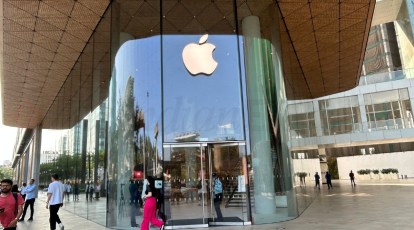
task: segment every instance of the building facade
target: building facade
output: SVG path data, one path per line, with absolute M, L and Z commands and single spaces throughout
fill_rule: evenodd
M 18 75 L 23 82 L 33 86 L 40 84 L 39 92 L 29 87 L 23 87 L 19 106 L 11 106 L 12 97 L 6 97 L 5 105 L 10 105 L 4 123 L 24 128 L 12 163 L 18 172 L 15 179 L 23 181 L 32 176 L 46 187 L 50 173 L 58 173 L 83 194 L 87 184 L 94 184 L 96 194 L 93 201 L 82 204 L 74 202 L 65 207 L 76 214 L 111 228 L 130 228 L 130 186 L 141 186 L 145 176 L 157 177 L 157 186 L 163 195 L 161 210 L 166 214 L 167 228 L 206 227 L 217 225 L 246 225 L 278 222 L 292 219 L 301 214 L 313 199 L 310 186 L 300 188 L 296 182 L 291 153 L 304 146 L 294 142 L 305 137 L 313 138 L 312 144 L 318 143 L 321 135 L 334 135 L 354 130 L 355 124 L 364 124 L 358 95 L 341 100 L 346 104 L 346 124 L 338 127 L 327 110 L 342 109 L 329 101 L 317 103 L 325 116 L 315 114 L 314 102 L 304 102 L 306 108 L 295 106 L 304 112 L 293 118 L 291 101 L 321 97 L 353 88 L 361 75 L 375 1 L 354 1 L 349 3 L 306 1 L 229 1 L 125 0 L 103 1 L 99 0 L 58 2 L 50 1 L 33 1 L 18 4 L 11 0 L 4 3 L 5 25 L 4 48 L 10 59 L 3 61 L 5 68 L 5 96 L 13 93 L 15 85 L 10 76 Z M 51 163 L 40 164 L 43 137 L 51 130 L 61 130 L 66 153 Z M 224 219 L 218 218 L 212 194 L 213 174 L 217 174 L 223 185 L 224 198 L 220 206 Z M 19 53 L 27 55 L 27 67 L 23 72 L 15 66 L 23 57 Z M 49 103 L 32 102 L 34 93 Z M 304 116 L 308 127 L 304 129 L 299 121 Z M 12 38 L 30 47 L 14 45 Z M 198 187 L 199 182 L 206 185 L 204 190 Z M 399 66 L 395 60 L 389 66 Z M 381 120 L 374 120 L 375 126 Z

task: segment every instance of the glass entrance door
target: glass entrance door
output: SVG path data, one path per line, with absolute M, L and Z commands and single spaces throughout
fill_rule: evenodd
M 165 174 L 164 193 L 164 207 L 167 218 L 167 229 L 207 227 L 211 225 L 240 225 L 251 224 L 248 220 L 248 206 L 247 180 L 245 175 L 247 175 L 244 143 L 228 143 L 164 144 L 164 170 Z
M 210 172 L 209 211 L 208 211 L 210 218 L 209 225 L 250 225 L 249 216 L 248 191 L 247 168 L 245 149 L 244 143 L 235 142 L 233 143 L 209 143 L 205 150 L 208 153 Z
M 206 144 L 172 144 L 170 145 L 164 145 L 164 171 L 166 174 L 166 180 L 164 186 L 164 199 L 165 213 L 167 216 L 167 229 L 174 229 L 186 227 L 189 228 L 204 227 L 208 227 L 207 200 L 207 192 L 203 193 L 202 190 L 207 191 L 207 187 L 208 183 L 207 179 L 209 174 L 206 157 L 205 148 Z

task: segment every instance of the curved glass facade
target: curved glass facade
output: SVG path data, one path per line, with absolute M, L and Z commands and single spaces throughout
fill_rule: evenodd
M 71 72 L 71 81 L 64 86 L 62 94 L 72 93 L 74 100 L 69 103 L 74 114 L 69 122 L 82 120 L 68 131 L 73 134 L 67 140 L 73 148 L 69 154 L 74 173 L 64 178 L 78 184 L 80 193 L 84 193 L 89 182 L 101 185 L 100 201 L 86 203 L 88 209 L 80 210 L 86 204 L 74 203 L 73 209 L 75 213 L 112 228 L 129 228 L 143 219 L 139 204 L 132 199 L 136 187 L 141 192 L 145 175 L 158 177 L 158 185 L 162 195 L 161 210 L 165 215 L 168 227 L 206 227 L 214 225 L 244 225 L 279 222 L 297 217 L 311 202 L 310 187 L 298 187 L 293 177 L 288 135 L 287 92 L 292 92 L 292 82 L 285 83 L 282 67 L 282 56 L 294 55 L 277 8 L 272 1 L 197 1 L 142 1 L 112 1 L 105 18 L 98 26 L 95 41 L 90 43 L 92 55 L 81 54 L 78 65 Z M 218 206 L 212 195 L 213 174 L 217 174 L 223 185 L 223 200 Z M 83 113 L 87 105 L 81 99 L 90 93 L 100 105 L 101 112 Z M 94 90 L 103 82 L 94 78 L 104 73 L 110 75 L 109 91 Z M 296 58 L 284 60 L 292 65 L 285 72 L 292 72 L 298 65 Z M 99 42 L 104 33 L 107 37 L 106 46 Z M 96 57 L 103 57 L 110 66 L 103 65 Z M 101 114 L 99 120 L 94 113 Z M 90 105 L 90 111 L 97 110 Z M 59 109 L 51 110 L 57 114 Z

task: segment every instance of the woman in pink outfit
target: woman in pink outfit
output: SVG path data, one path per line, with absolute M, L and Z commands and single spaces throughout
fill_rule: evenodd
M 145 193 L 146 195 L 142 198 L 145 199 L 143 219 L 141 225 L 141 230 L 149 230 L 149 226 L 150 222 L 153 226 L 159 227 L 162 230 L 164 229 L 164 222 L 160 220 L 156 217 L 156 211 L 157 207 L 156 194 L 157 192 L 154 185 L 154 178 L 150 176 L 147 176 L 147 185 Z

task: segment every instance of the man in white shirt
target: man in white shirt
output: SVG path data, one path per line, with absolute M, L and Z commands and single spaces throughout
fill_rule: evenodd
M 64 226 L 61 221 L 58 215 L 59 208 L 63 206 L 63 201 L 65 189 L 64 185 L 59 181 L 59 177 L 58 174 L 53 174 L 51 177 L 52 182 L 50 183 L 48 188 L 47 195 L 46 208 L 49 209 L 50 215 L 50 229 L 52 230 L 56 230 L 56 223 L 58 223 L 60 230 L 64 230 Z
M 22 185 L 19 189 L 21 195 L 23 199 L 24 201 L 26 197 L 26 192 L 27 184 L 26 183 L 22 183 Z

